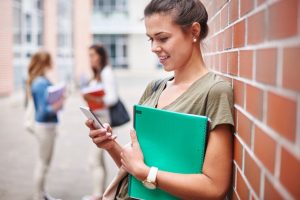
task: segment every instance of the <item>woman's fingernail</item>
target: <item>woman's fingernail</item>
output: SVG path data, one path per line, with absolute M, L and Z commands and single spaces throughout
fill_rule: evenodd
M 106 134 L 109 138 L 112 134 L 110 132 L 107 132 Z
M 113 135 L 109 138 L 112 140 L 116 139 L 117 137 L 117 135 Z

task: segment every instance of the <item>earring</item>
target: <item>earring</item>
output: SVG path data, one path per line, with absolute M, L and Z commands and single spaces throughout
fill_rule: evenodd
M 193 41 L 194 43 L 198 41 L 197 40 L 196 38 L 193 38 Z

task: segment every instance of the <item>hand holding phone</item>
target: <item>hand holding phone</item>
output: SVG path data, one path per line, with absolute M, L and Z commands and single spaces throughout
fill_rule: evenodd
M 80 108 L 83 113 L 88 119 L 93 120 L 93 124 L 94 128 L 99 129 L 106 129 L 106 128 L 100 120 L 90 108 L 86 107 L 80 107 Z M 112 133 L 111 132 L 107 132 L 108 139 L 109 139 L 113 140 L 117 138 L 117 136 L 116 135 L 112 135 Z
M 95 114 L 94 112 L 87 107 L 83 107 L 81 106 L 80 108 L 84 115 L 89 119 L 93 120 L 93 124 L 96 129 L 105 128 L 103 124 L 100 120 Z

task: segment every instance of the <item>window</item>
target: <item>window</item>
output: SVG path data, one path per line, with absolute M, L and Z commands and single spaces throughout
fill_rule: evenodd
M 44 13 L 43 0 L 37 0 L 37 44 L 38 46 L 42 46 L 43 45 L 43 41 L 44 37 L 43 39 L 44 25 Z
M 31 43 L 32 39 L 32 32 L 31 34 L 32 26 L 32 19 L 30 14 L 26 14 L 25 16 L 26 28 L 27 29 L 26 32 L 26 41 L 27 43 Z
M 95 13 L 103 13 L 107 15 L 114 12 L 118 12 L 127 13 L 128 10 L 127 5 L 127 0 L 93 0 L 93 9 Z
M 129 68 L 128 67 L 128 62 L 127 47 L 128 47 L 127 43 L 128 39 L 127 35 L 103 35 L 97 34 L 99 35 L 94 35 L 94 42 L 97 43 L 103 44 L 106 48 L 108 52 L 110 58 L 110 62 L 113 67 Z
M 56 62 L 58 73 L 59 80 L 68 81 L 69 81 L 72 76 L 73 59 L 72 56 L 72 1 L 61 0 L 57 0 L 57 19 L 56 23 L 57 31 L 57 43 Z
M 18 1 L 15 0 L 13 6 L 13 38 L 14 44 L 19 45 L 21 45 L 22 41 L 22 33 L 21 29 L 22 25 L 22 15 L 21 2 L 20 0 Z
M 41 10 L 43 10 L 44 2 L 43 0 L 37 0 L 36 4 L 38 9 Z

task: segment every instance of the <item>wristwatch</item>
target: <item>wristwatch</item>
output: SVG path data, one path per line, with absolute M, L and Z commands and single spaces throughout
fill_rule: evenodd
M 158 168 L 156 167 L 151 167 L 148 175 L 146 179 L 142 182 L 145 187 L 151 190 L 157 189 L 156 188 L 157 184 L 156 182 L 156 178 L 158 170 Z

